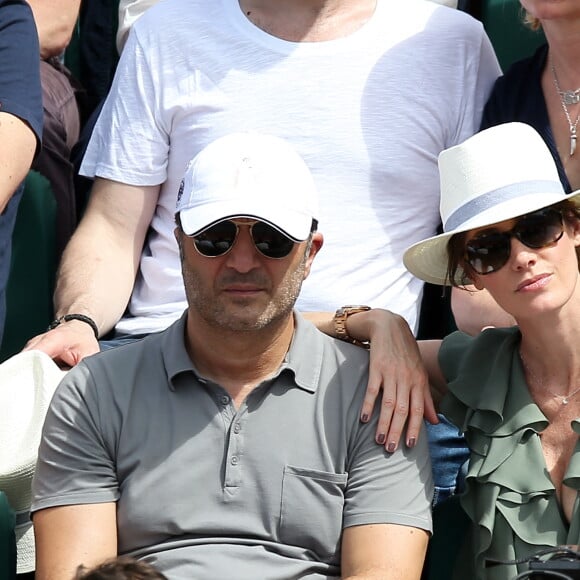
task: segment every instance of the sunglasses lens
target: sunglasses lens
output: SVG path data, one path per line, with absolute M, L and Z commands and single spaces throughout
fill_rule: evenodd
M 252 235 L 254 243 L 259 252 L 269 258 L 283 258 L 289 255 L 294 246 L 294 241 L 271 226 L 263 222 L 256 222 L 252 227 Z
M 468 262 L 475 272 L 484 275 L 495 271 L 501 268 L 506 263 L 509 258 L 510 252 L 510 233 L 489 233 L 491 234 L 482 235 L 470 240 L 466 246 L 466 257 Z
M 506 264 L 509 258 L 511 249 L 511 237 L 515 236 L 521 243 L 532 249 L 540 249 L 557 242 L 562 236 L 564 231 L 562 214 L 553 208 L 549 208 L 528 214 L 519 219 L 512 230 L 505 232 L 493 232 L 479 236 L 469 241 L 466 246 L 466 259 L 475 272 L 484 275 L 497 271 Z
M 208 257 L 216 257 L 227 253 L 234 243 L 237 235 L 237 225 L 231 221 L 223 221 L 209 228 L 193 238 L 196 249 L 202 255 Z
M 561 213 L 553 209 L 548 209 L 527 215 L 521 218 L 514 229 L 514 234 L 522 243 L 531 248 L 538 249 L 549 245 L 558 241 L 563 236 L 563 221 Z

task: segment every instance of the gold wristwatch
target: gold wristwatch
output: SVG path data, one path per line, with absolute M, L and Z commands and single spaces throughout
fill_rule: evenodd
M 333 318 L 334 326 L 334 331 L 337 338 L 346 342 L 369 349 L 370 345 L 369 342 L 364 342 L 354 338 L 348 333 L 346 326 L 346 322 L 349 316 L 361 312 L 367 311 L 371 309 L 371 306 L 361 305 L 346 305 L 348 306 L 343 306 L 337 309 Z

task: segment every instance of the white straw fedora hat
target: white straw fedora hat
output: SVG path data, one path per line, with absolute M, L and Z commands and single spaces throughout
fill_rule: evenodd
M 422 280 L 439 285 L 449 284 L 447 277 L 448 258 L 447 245 L 450 238 L 455 234 L 501 222 L 532 212 L 568 199 L 580 206 L 580 190 L 568 196 L 563 189 L 553 157 L 540 135 L 529 125 L 514 122 L 500 125 L 487 129 L 471 137 L 461 144 L 442 151 L 439 156 L 440 190 L 441 194 L 440 209 L 444 233 L 416 243 L 407 249 L 404 255 L 404 264 L 411 273 Z M 460 267 L 455 277 L 460 280 L 464 275 Z
M 12 509 L 16 514 L 17 574 L 32 572 L 35 568 L 34 537 L 29 513 L 31 502 L 31 484 L 36 462 L 41 433 L 47 409 L 54 392 L 65 372 L 59 369 L 49 356 L 39 351 L 27 351 L 18 354 L 0 364 L 0 491 L 4 492 Z

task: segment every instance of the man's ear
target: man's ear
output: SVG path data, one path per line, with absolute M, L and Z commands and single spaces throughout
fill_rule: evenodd
M 323 245 L 323 235 L 318 232 L 314 232 L 309 244 L 309 249 L 308 254 L 305 258 L 306 262 L 305 267 L 304 278 L 308 277 L 310 272 L 311 266 L 317 253 L 319 252 Z
M 178 246 L 179 252 L 180 261 L 182 262 L 183 260 L 183 235 L 184 235 L 180 227 L 176 226 L 174 230 L 174 235 Z

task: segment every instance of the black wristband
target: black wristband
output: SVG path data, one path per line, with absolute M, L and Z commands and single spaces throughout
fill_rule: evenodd
M 71 320 L 78 320 L 85 323 L 89 325 L 93 331 L 96 339 L 99 340 L 99 333 L 97 325 L 93 319 L 88 316 L 81 314 L 67 314 L 60 317 L 51 322 L 47 330 L 51 330 L 57 327 L 64 322 L 67 322 Z

